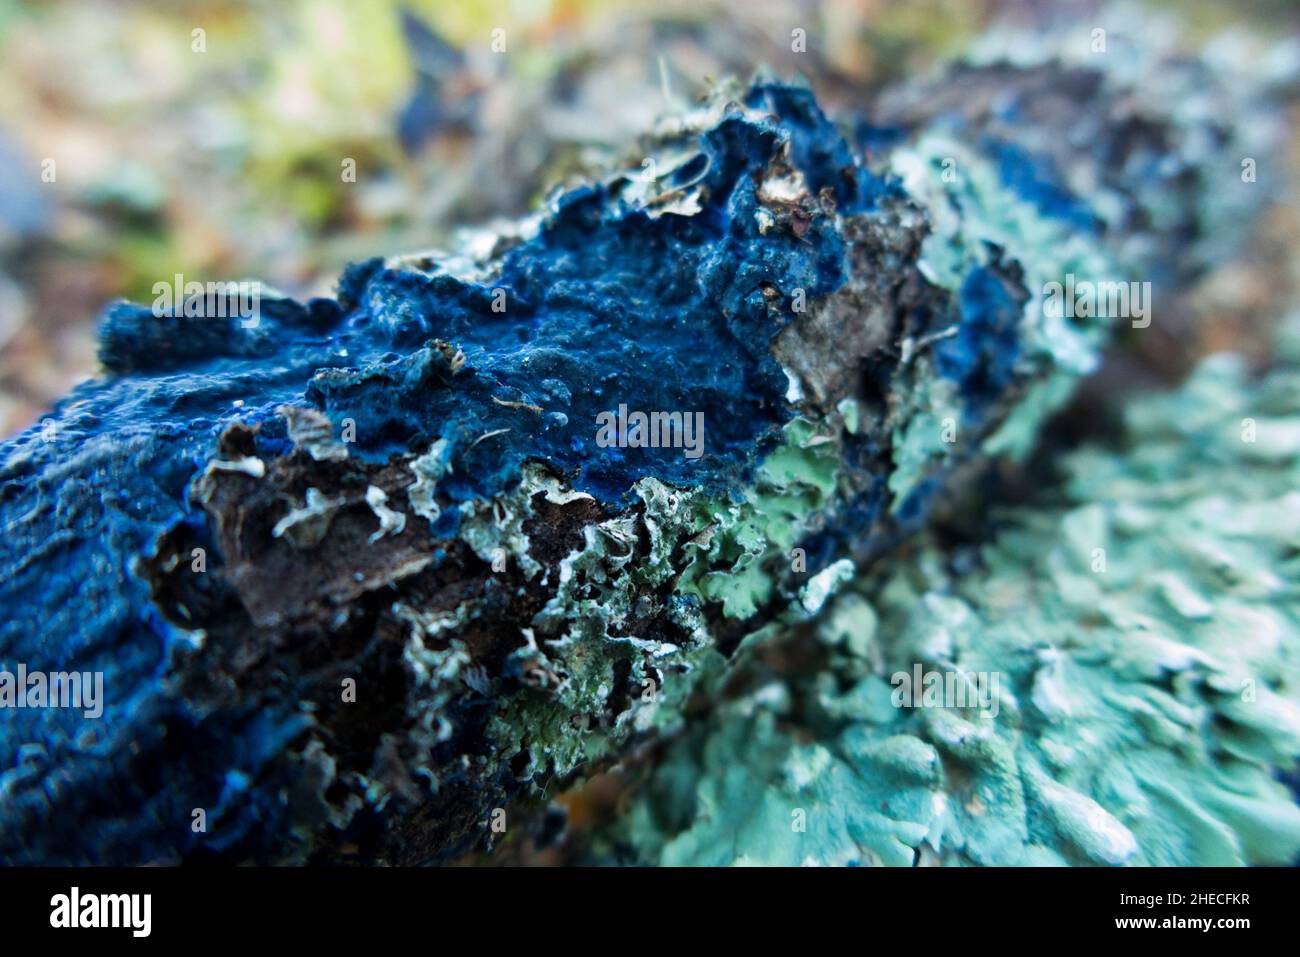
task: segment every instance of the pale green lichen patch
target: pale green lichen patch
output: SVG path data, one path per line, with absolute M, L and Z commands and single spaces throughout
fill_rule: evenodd
M 441 508 L 434 495 L 438 483 L 450 468 L 450 449 L 446 439 L 439 439 L 433 443 L 425 453 L 412 460 L 410 466 L 416 479 L 407 490 L 408 499 L 413 512 L 423 517 L 432 525 L 437 522 L 441 514 Z
M 727 618 L 748 619 L 770 599 L 774 585 L 773 564 L 780 562 L 791 569 L 791 550 L 835 494 L 840 458 L 839 440 L 832 426 L 797 418 L 785 427 L 785 441 L 765 459 L 754 486 L 740 499 L 720 498 L 701 491 L 671 491 L 653 479 L 638 483 L 638 493 L 646 503 L 646 524 L 652 531 L 651 564 L 680 546 L 690 556 L 677 581 L 677 593 L 721 604 Z
M 962 408 L 955 386 L 935 373 L 928 357 L 916 361 L 900 392 L 900 406 L 895 419 L 900 423 L 894 430 L 894 468 L 889 474 L 888 487 L 894 498 L 892 507 L 896 512 L 907 500 L 908 495 L 926 479 L 936 474 L 954 452 L 962 416 Z
M 581 500 L 593 501 L 590 495 L 574 491 L 543 466 L 531 463 L 524 467 L 520 481 L 512 490 L 492 500 L 477 500 L 464 507 L 460 536 L 484 562 L 499 565 L 503 556 L 518 563 L 529 579 L 542 572 L 542 566 L 530 554 L 530 543 L 523 527 L 534 515 L 533 498 L 540 493 L 552 504 L 562 505 Z M 417 481 L 408 492 L 416 512 L 436 517 L 438 511 L 425 484 L 428 476 L 440 475 L 442 453 L 440 440 L 416 464 Z
M 554 580 L 541 583 L 554 591 L 532 619 L 527 641 L 508 658 L 505 673 L 536 676 L 536 691 L 508 703 L 490 719 L 488 737 L 501 752 L 527 754 L 516 770 L 521 775 L 564 774 L 607 755 L 632 733 L 681 729 L 686 698 L 725 673 L 725 660 L 705 620 L 704 605 L 713 603 L 725 618 L 749 620 L 779 589 L 797 617 L 811 614 L 850 577 L 853 565 L 844 561 L 815 576 L 792 572 L 792 550 L 836 493 L 841 448 L 835 426 L 799 419 L 786 426 L 784 442 L 766 458 L 753 487 L 734 497 L 672 487 L 654 478 L 641 479 L 633 488 L 641 506 L 581 528 L 581 544 L 558 562 Z M 469 510 L 460 535 L 483 557 L 502 547 L 517 557 L 528 578 L 537 577 L 526 530 L 538 494 L 559 505 L 580 498 L 542 470 L 532 470 L 502 506 Z M 771 626 L 748 635 L 740 644 L 753 645 L 776 630 Z M 773 572 L 783 567 L 788 581 Z

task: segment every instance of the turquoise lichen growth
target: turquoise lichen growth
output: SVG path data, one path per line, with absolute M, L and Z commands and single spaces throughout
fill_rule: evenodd
M 767 677 L 677 740 L 638 791 L 629 813 L 594 843 L 599 855 L 666 864 L 1242 865 L 1291 863 L 1300 852 L 1300 807 L 1279 777 L 1300 755 L 1300 366 L 1300 353 L 1289 353 L 1289 361 L 1256 384 L 1235 355 L 1214 355 L 1176 392 L 1138 401 L 1125 411 L 1121 446 L 1084 448 L 1068 458 L 1063 504 L 1007 508 L 996 538 L 980 549 L 963 575 L 934 544 L 841 592 L 809 633 L 784 640 L 814 642 L 830 665 L 812 674 Z M 1000 675 L 995 708 L 896 707 L 892 677 L 919 665 L 928 671 Z

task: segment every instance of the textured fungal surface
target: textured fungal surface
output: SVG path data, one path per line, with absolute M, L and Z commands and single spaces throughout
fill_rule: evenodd
M 467 238 L 456 251 L 363 259 L 342 273 L 333 296 L 300 301 L 264 292 L 250 317 L 235 292 L 158 307 L 117 302 L 101 318 L 101 376 L 76 388 L 44 421 L 0 446 L 0 665 L 103 674 L 103 711 L 16 707 L 0 723 L 0 860 L 9 863 L 441 863 L 500 852 L 504 833 L 543 841 L 591 775 L 628 766 L 626 815 L 564 842 L 576 860 L 651 863 L 1243 864 L 1289 862 L 1300 849 L 1300 815 L 1281 777 L 1300 751 L 1296 680 L 1297 388 L 1294 364 L 1255 384 L 1232 357 L 1208 360 L 1180 391 L 1131 405 L 1120 444 L 1071 451 L 1059 500 L 997 512 L 984 541 L 953 544 L 927 531 L 960 502 L 979 500 L 1000 463 L 1024 463 L 1049 422 L 1118 337 L 1149 326 L 1152 297 L 1168 303 L 1248 240 L 1263 197 L 1235 174 L 1239 155 L 1264 155 L 1279 142 L 1276 77 L 1240 58 L 1220 65 L 1161 52 L 1085 64 L 994 37 L 939 76 L 909 79 L 832 117 L 808 85 L 770 76 L 721 81 L 696 106 L 664 117 L 621 161 L 550 193 L 532 216 Z M 974 689 L 979 707 L 896 702 L 889 676 L 914 669 L 997 676 Z M 1076 281 L 1133 287 L 1122 315 L 1075 307 Z

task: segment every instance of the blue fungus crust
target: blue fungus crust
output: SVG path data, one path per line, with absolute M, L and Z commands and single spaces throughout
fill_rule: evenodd
M 934 351 L 937 373 L 957 383 L 967 401 L 966 418 L 978 421 L 989 405 L 1005 394 L 1014 380 L 1021 347 L 1019 328 L 1028 294 L 1024 289 L 1017 269 L 1008 270 L 996 262 L 992 266 L 973 269 L 962 285 L 957 298 L 959 318 L 954 324 L 954 334 L 935 343 Z
M 793 164 L 805 174 L 812 192 L 819 193 L 824 189 L 830 189 L 837 204 L 847 213 L 868 212 L 877 208 L 882 198 L 903 196 L 897 180 L 877 175 L 856 160 L 850 147 L 835 123 L 828 118 L 807 90 L 777 82 L 756 82 L 749 91 L 744 102 L 751 108 L 765 110 L 780 118 L 782 125 L 796 133 L 791 140 Z
M 692 215 L 653 212 L 622 197 L 630 178 L 621 177 L 558 194 L 535 234 L 506 250 L 490 277 L 466 278 L 440 269 L 376 262 L 356 266 L 339 301 L 276 302 L 254 331 L 203 318 L 160 322 L 148 308 L 119 305 L 106 316 L 102 354 L 108 369 L 154 371 L 172 369 L 230 384 L 218 402 L 246 375 L 269 387 L 267 360 L 279 361 L 284 386 L 243 414 L 226 409 L 226 419 L 268 420 L 281 403 L 306 398 L 332 418 L 356 421 L 356 453 L 378 459 L 447 437 L 455 447 L 450 492 L 458 499 L 492 496 L 517 479 L 523 460 L 544 459 L 571 475 L 574 487 L 609 502 L 626 501 L 633 482 L 649 474 L 683 486 L 742 484 L 752 476 L 755 450 L 767 447 L 791 415 L 785 374 L 770 353 L 770 341 L 795 315 L 788 301 L 773 309 L 770 290 L 799 291 L 810 304 L 834 292 L 846 282 L 846 242 L 833 216 L 814 216 L 799 231 L 761 229 L 757 177 L 784 150 L 815 192 L 828 187 L 845 210 L 866 209 L 885 188 L 883 181 L 855 163 L 847 145 L 806 89 L 764 83 L 748 96 L 768 114 L 731 113 L 699 137 L 696 157 L 673 173 L 690 179 L 703 207 Z M 613 409 L 621 396 L 634 397 L 638 409 L 702 412 L 707 425 L 708 461 L 685 460 L 676 449 L 598 448 L 596 415 Z M 432 340 L 450 344 L 464 356 L 452 387 L 429 371 Z M 475 448 L 475 439 L 509 428 L 509 441 Z M 304 391 L 302 371 L 314 370 Z
M 847 281 L 846 242 L 837 219 L 806 202 L 788 209 L 787 228 L 764 227 L 758 182 L 775 163 L 825 185 L 846 208 L 867 208 L 882 184 L 859 168 L 807 89 L 764 87 L 768 114 L 732 110 L 694 139 L 694 157 L 675 168 L 664 188 L 689 188 L 698 207 L 690 215 L 654 210 L 628 197 L 636 176 L 627 173 L 558 194 L 527 237 L 513 239 L 484 276 L 471 278 L 424 259 L 355 263 L 340 279 L 337 298 L 301 302 L 264 292 L 255 323 L 224 301 L 221 308 L 114 304 L 102 319 L 100 356 L 107 374 L 76 389 L 46 421 L 0 447 L 3 518 L 0 645 L 7 661 L 40 661 L 47 669 L 102 671 L 110 689 L 102 722 L 65 710 L 17 710 L 0 738 L 0 784 L 7 796 L 0 838 L 3 859 L 29 859 L 22 840 L 57 808 L 110 818 L 123 799 L 96 784 L 105 773 L 134 793 L 140 814 L 99 831 L 80 859 L 153 860 L 186 855 L 199 840 L 178 827 L 157 835 L 158 822 L 186 820 L 199 794 L 238 804 L 221 830 L 228 850 L 286 841 L 283 804 L 246 782 L 281 780 L 273 765 L 305 721 L 297 700 L 256 697 L 222 703 L 177 693 L 163 679 L 204 640 L 201 632 L 163 614 L 148 570 L 169 534 L 194 547 L 167 560 L 188 565 L 190 551 L 229 562 L 194 496 L 194 481 L 215 459 L 268 460 L 293 450 L 281 409 L 316 407 L 336 425 L 355 424 L 351 457 L 374 465 L 445 440 L 434 535 L 453 537 L 461 519 L 457 505 L 497 496 L 518 482 L 525 462 L 542 461 L 600 503 L 625 503 L 635 482 L 648 476 L 682 487 L 742 488 L 795 413 L 770 342 L 794 317 L 791 296 L 816 303 Z M 621 401 L 645 411 L 703 412 L 709 455 L 693 462 L 676 449 L 599 448 L 595 418 Z M 215 585 L 189 600 L 219 608 L 227 599 Z M 234 452 L 218 443 L 233 428 L 247 430 Z M 51 834 L 49 847 L 74 860 L 66 840 Z

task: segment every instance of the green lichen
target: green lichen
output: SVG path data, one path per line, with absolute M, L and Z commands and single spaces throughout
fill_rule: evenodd
M 705 624 L 703 605 L 716 602 L 725 617 L 744 622 L 785 586 L 792 607 L 785 620 L 811 615 L 852 565 L 839 564 L 812 579 L 794 571 L 793 548 L 827 507 L 835 494 L 840 456 L 836 418 L 819 425 L 800 418 L 786 426 L 784 442 L 766 459 L 754 486 L 741 497 L 674 488 L 650 477 L 633 487 L 642 507 L 581 528 L 582 544 L 561 560 L 553 594 L 531 621 L 524 645 L 512 653 L 508 671 L 534 676 L 538 693 L 507 702 L 489 723 L 488 738 L 501 754 L 526 753 L 519 775 L 566 774 L 606 756 L 633 734 L 680 730 L 687 696 L 725 673 L 726 659 Z M 527 532 L 538 494 L 559 505 L 590 497 L 572 492 L 542 468 L 531 468 L 515 492 L 466 520 L 461 535 L 484 560 L 502 552 L 516 557 L 530 578 L 538 574 Z M 674 629 L 671 636 L 663 632 L 663 619 Z M 784 568 L 787 585 L 773 567 Z
M 916 361 L 913 373 L 907 377 L 905 386 L 900 392 L 900 408 L 896 416 L 898 423 L 894 431 L 894 468 L 889 477 L 889 488 L 894 497 L 893 509 L 897 511 L 906 501 L 908 495 L 926 479 L 937 473 L 954 453 L 957 432 L 961 419 L 962 407 L 952 383 L 936 375 L 929 357 Z
M 626 816 L 593 841 L 594 855 L 668 864 L 1240 865 L 1289 863 L 1300 853 L 1300 809 L 1276 773 L 1293 767 L 1300 748 L 1300 370 L 1285 346 L 1287 364 L 1255 383 L 1234 355 L 1211 356 L 1177 392 L 1138 401 L 1128 409 L 1120 448 L 1088 447 L 1067 459 L 1063 505 L 1010 507 L 999 517 L 999 534 L 972 557 L 946 556 L 934 544 L 855 582 L 829 604 L 812 629 L 771 641 L 812 642 L 827 666 L 779 675 L 755 667 L 753 690 L 727 701 L 677 740 L 637 791 Z M 917 665 L 929 671 L 999 674 L 995 707 L 897 707 L 890 678 Z

